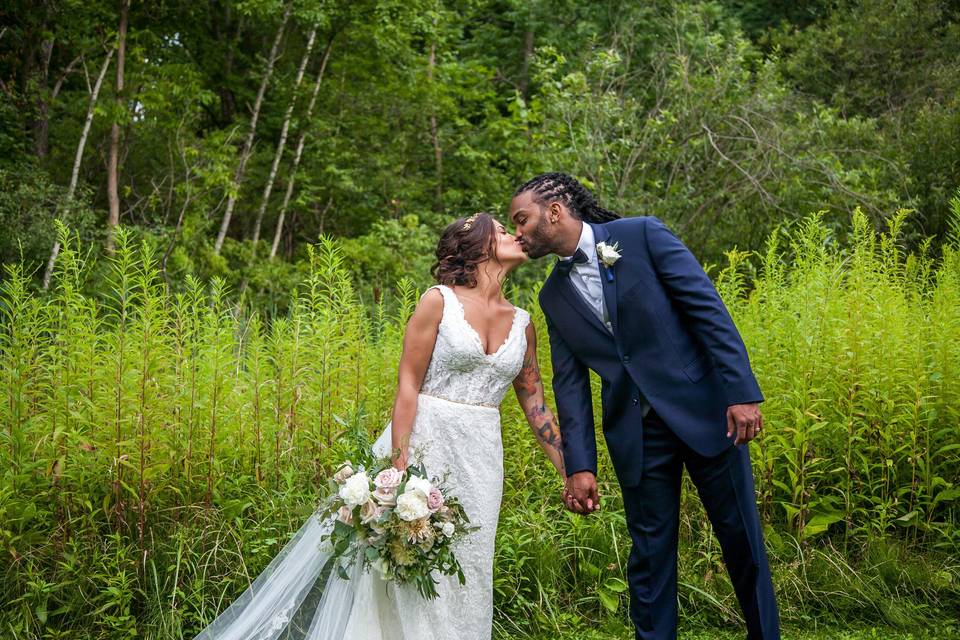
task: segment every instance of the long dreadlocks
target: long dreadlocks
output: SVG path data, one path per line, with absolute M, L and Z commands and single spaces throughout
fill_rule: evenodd
M 540 203 L 556 200 L 564 203 L 571 211 L 574 216 L 584 221 L 594 223 L 602 223 L 621 218 L 619 214 L 606 210 L 598 205 L 592 193 L 574 178 L 566 174 L 558 172 L 551 172 L 538 175 L 519 187 L 513 196 L 529 191 L 533 192 L 536 201 Z

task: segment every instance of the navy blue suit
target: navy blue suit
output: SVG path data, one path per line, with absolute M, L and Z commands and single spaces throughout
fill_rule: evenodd
M 764 401 L 752 372 L 745 346 L 723 302 L 695 257 L 658 218 L 634 217 L 591 226 L 597 242 L 618 243 L 621 257 L 612 267 L 600 266 L 604 297 L 613 331 L 611 335 L 564 274 L 555 269 L 543 285 L 539 301 L 547 319 L 553 364 L 553 380 L 567 473 L 597 470 L 597 451 L 588 370 L 593 369 L 602 381 L 602 430 L 623 494 L 628 526 L 633 543 L 628 570 L 631 595 L 631 614 L 639 640 L 676 639 L 677 608 L 676 561 L 682 469 L 685 465 L 696 485 L 718 539 L 747 624 L 748 638 L 779 638 L 779 622 L 756 505 L 748 448 L 728 438 L 726 412 L 729 405 Z

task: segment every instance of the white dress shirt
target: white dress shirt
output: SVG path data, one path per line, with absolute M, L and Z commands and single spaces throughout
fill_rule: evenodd
M 569 277 L 574 288 L 586 303 L 611 333 L 613 332 L 604 299 L 601 277 L 594 233 L 589 224 L 582 223 L 581 235 L 577 247 L 588 257 L 588 262 L 573 265 Z M 564 260 L 571 260 L 573 256 L 560 258 Z

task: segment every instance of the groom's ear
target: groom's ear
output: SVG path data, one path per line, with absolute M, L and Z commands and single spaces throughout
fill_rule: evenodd
M 556 223 L 560 221 L 563 215 L 563 209 L 561 204 L 557 201 L 552 201 L 548 206 L 547 214 L 549 219 L 551 223 Z

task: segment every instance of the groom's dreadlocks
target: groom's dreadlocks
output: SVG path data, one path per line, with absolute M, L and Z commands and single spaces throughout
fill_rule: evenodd
M 534 193 L 536 201 L 540 203 L 552 200 L 559 200 L 569 207 L 574 216 L 584 221 L 594 223 L 602 223 L 620 218 L 620 215 L 600 207 L 591 193 L 576 179 L 566 174 L 557 172 L 552 172 L 539 175 L 520 186 L 516 191 L 514 197 L 530 190 Z

